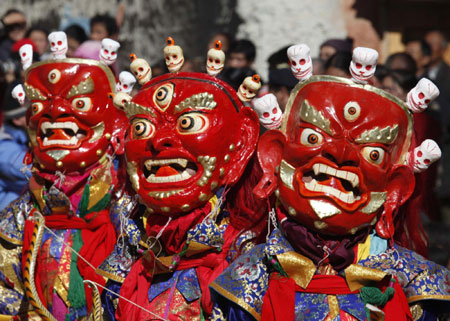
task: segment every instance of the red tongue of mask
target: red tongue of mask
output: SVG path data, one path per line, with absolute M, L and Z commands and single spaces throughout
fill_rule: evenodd
M 168 176 L 177 175 L 178 173 L 179 172 L 170 166 L 164 166 L 160 168 L 159 168 L 155 175 L 156 176 Z

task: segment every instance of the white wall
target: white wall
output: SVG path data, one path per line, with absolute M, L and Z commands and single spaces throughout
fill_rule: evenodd
M 264 80 L 267 76 L 267 59 L 272 53 L 289 44 L 304 43 L 310 45 L 312 57 L 318 57 L 320 43 L 330 38 L 346 38 L 345 24 L 341 8 L 341 0 L 238 0 L 237 12 L 244 22 L 238 28 L 237 38 L 247 38 L 253 41 L 257 48 L 257 55 L 254 68 L 262 75 Z

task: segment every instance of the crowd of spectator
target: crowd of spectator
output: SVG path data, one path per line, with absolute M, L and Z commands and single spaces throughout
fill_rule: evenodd
M 416 178 L 425 188 L 426 200 L 422 209 L 424 217 L 431 221 L 450 220 L 450 181 L 443 178 L 450 175 L 450 68 L 445 62 L 443 58 L 447 45 L 446 37 L 441 31 L 434 30 L 426 33 L 423 38 L 404 39 L 405 50 L 389 56 L 384 63 L 377 66 L 377 72 L 372 84 L 383 89 L 404 100 L 409 90 L 423 77 L 431 79 L 440 89 L 440 96 L 417 121 L 416 135 L 422 139 L 431 138 L 439 142 L 443 153 L 442 160 L 431 168 L 427 176 Z M 27 42 L 33 45 L 34 61 L 50 59 L 48 35 L 50 31 L 38 26 L 29 25 L 24 13 L 16 9 L 8 9 L 2 16 L 3 34 L 0 39 L 0 100 L 2 107 L 0 115 L 0 159 L 0 209 L 19 194 L 26 183 L 26 176 L 22 160 L 27 150 L 25 111 L 28 106 L 21 106 L 11 98 L 11 90 L 16 84 L 21 82 L 23 74 L 18 53 L 19 47 Z M 64 28 L 68 41 L 67 57 L 77 57 L 97 59 L 102 38 L 119 39 L 120 26 L 123 20 L 123 11 L 116 18 L 106 14 L 97 14 L 91 18 L 89 29 L 75 23 Z M 227 82 L 236 90 L 245 78 L 257 72 L 253 65 L 257 53 L 255 45 L 250 39 L 234 39 L 232 35 L 225 32 L 218 32 L 211 38 L 208 47 L 212 48 L 216 40 L 220 40 L 227 57 L 225 68 L 218 77 Z M 313 57 L 313 75 L 331 75 L 350 78 L 349 67 L 352 57 L 353 43 L 352 39 L 329 39 L 320 46 L 318 57 Z M 276 96 L 280 106 L 284 111 L 290 92 L 298 82 L 291 73 L 286 51 L 290 44 L 286 46 L 275 51 L 268 59 L 268 76 L 260 95 L 270 92 Z M 195 71 L 204 72 L 204 57 L 191 59 L 185 57 L 186 61 L 182 71 Z M 167 72 L 164 60 L 152 64 L 152 71 L 154 76 Z

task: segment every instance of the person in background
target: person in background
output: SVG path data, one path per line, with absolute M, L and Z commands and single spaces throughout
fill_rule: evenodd
M 114 40 L 118 40 L 119 28 L 117 24 L 116 19 L 111 16 L 107 14 L 102 15 L 98 14 L 91 18 L 90 23 L 90 27 L 91 31 L 90 36 L 90 40 L 100 41 L 105 38 L 110 38 Z
M 39 60 L 41 61 L 51 59 L 52 55 L 49 51 L 50 46 L 49 45 L 48 37 L 49 33 L 47 29 L 37 26 L 32 26 L 27 32 L 25 37 L 30 39 L 34 44 L 36 48 L 36 51 L 39 56 Z
M 416 76 L 418 77 L 422 76 L 426 72 L 429 65 L 431 61 L 431 48 L 425 40 L 421 39 L 411 39 L 406 42 L 405 47 L 405 52 L 411 56 L 416 62 L 417 70 Z
M 323 75 L 325 71 L 324 68 L 324 61 L 323 61 L 319 58 L 312 58 L 313 71 L 312 69 L 313 76 L 314 75 Z
M 8 59 L 10 54 L 11 48 L 14 43 L 24 38 L 25 37 L 27 22 L 24 13 L 16 9 L 8 9 L 1 19 L 4 29 L 4 34 L 0 40 L 0 61 L 4 61 Z
M 254 44 L 249 40 L 245 39 L 241 39 L 231 43 L 225 62 L 226 66 L 222 73 L 217 77 L 223 80 L 232 86 L 236 91 L 246 77 L 251 76 L 257 72 L 251 68 L 252 67 L 256 54 L 256 48 Z
M 387 69 L 392 70 L 406 70 L 411 73 L 416 74 L 417 72 L 417 66 L 415 61 L 408 53 L 404 52 L 399 52 L 401 53 L 395 53 L 390 55 L 387 59 L 385 65 Z
M 218 40 L 220 40 L 222 44 L 222 48 L 221 48 L 227 55 L 230 45 L 231 41 L 232 43 L 232 39 L 231 35 L 225 32 L 219 32 L 213 35 L 208 43 L 208 49 L 214 48 L 215 42 Z
M 320 46 L 320 50 L 319 57 L 323 62 L 325 62 L 332 56 L 338 52 L 341 52 L 352 53 L 353 44 L 353 40 L 349 38 L 345 39 L 330 39 L 326 41 Z
M 450 219 L 450 181 L 448 178 L 450 174 L 450 66 L 444 62 L 443 57 L 445 51 L 447 47 L 447 40 L 444 34 L 436 29 L 427 33 L 424 38 L 431 48 L 431 60 L 430 65 L 424 76 L 430 79 L 436 84 L 440 91 L 440 96 L 435 100 L 435 104 L 428 109 L 434 108 L 438 115 L 440 123 L 441 133 L 441 141 L 440 145 L 442 152 L 441 162 L 442 170 L 440 174 L 441 179 L 438 184 L 437 192 L 439 196 L 441 205 L 441 214 L 448 222 Z
M 85 42 L 88 38 L 83 28 L 76 24 L 73 24 L 69 26 L 63 31 L 65 32 L 67 36 L 68 46 L 67 57 L 74 57 L 75 52 L 80 45 Z
M 351 76 L 349 70 L 350 65 L 352 58 L 352 54 L 349 52 L 337 52 L 329 58 L 326 62 L 324 67 L 325 71 L 325 75 L 340 76 L 338 77 L 350 78 Z
M 268 61 L 269 67 L 268 80 L 269 92 L 274 94 L 282 111 L 284 111 L 291 91 L 295 86 L 299 82 L 293 75 L 289 66 L 289 61 L 286 53 L 289 46 L 285 46 L 268 57 Z
M 26 124 L 25 115 L 27 108 L 26 106 L 20 106 L 18 102 L 11 97 L 11 92 L 14 87 L 19 84 L 19 81 L 15 81 L 8 85 L 2 106 L 3 110 L 4 120 L 3 126 L 0 129 L 0 211 L 12 201 L 16 199 L 24 189 L 28 181 L 22 169 L 24 167 L 23 160 L 28 149 L 27 145 L 28 141 L 28 137 L 26 133 Z

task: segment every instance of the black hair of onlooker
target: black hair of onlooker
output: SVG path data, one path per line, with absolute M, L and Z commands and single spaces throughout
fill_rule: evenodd
M 415 61 L 409 54 L 402 52 L 400 53 L 396 53 L 389 56 L 386 61 L 385 66 L 389 69 L 391 70 L 396 69 L 400 69 L 393 66 L 392 67 L 393 62 L 397 59 L 403 60 L 402 61 L 405 66 L 405 68 L 401 68 L 415 74 L 417 71 L 417 66 Z
M 417 40 L 420 42 L 421 50 L 423 56 L 431 56 L 431 52 L 432 52 L 430 45 L 423 39 L 419 39 L 421 40 Z
M 98 14 L 91 18 L 90 22 L 90 26 L 91 30 L 93 26 L 94 25 L 99 23 L 104 24 L 108 34 L 108 38 L 109 37 L 119 33 L 119 28 L 116 21 L 113 17 L 108 14 Z
M 276 91 L 281 89 L 281 87 L 286 87 L 287 90 L 290 91 L 294 88 L 298 81 L 293 75 L 290 69 L 289 62 L 287 55 L 287 50 L 290 46 L 290 45 L 282 48 L 270 55 L 267 61 L 269 65 L 269 75 L 268 79 L 269 89 Z
M 25 38 L 29 38 L 32 32 L 36 31 L 40 31 L 43 32 L 48 38 L 49 33 L 50 32 L 46 29 L 42 27 L 36 25 L 32 25 L 27 31 L 25 35 Z
M 245 68 L 225 68 L 217 77 L 222 80 L 228 83 L 231 87 L 237 91 L 239 87 L 242 83 L 246 77 L 253 76 L 256 72 L 252 69 L 248 67 L 243 67 Z
M 415 74 L 408 70 L 400 69 L 396 69 L 392 70 L 388 70 L 386 75 L 383 77 L 391 77 L 406 93 L 416 86 L 417 82 L 417 79 Z
M 349 70 L 350 64 L 352 60 L 352 54 L 349 52 L 337 52 L 328 59 L 325 63 L 324 70 L 326 70 L 331 67 L 334 67 L 339 69 L 349 74 Z
M 4 18 L 11 14 L 20 14 L 24 16 L 26 15 L 21 11 L 17 9 L 13 8 L 12 8 L 8 10 L 1 16 L 0 20 L 3 27 L 2 33 L 0 38 L 3 39 L 7 38 L 8 36 L 8 34 L 15 26 L 22 25 L 24 29 L 26 25 L 27 24 L 19 24 L 5 25 L 4 20 Z
M 16 14 L 21 14 L 25 16 L 25 14 L 21 11 L 17 9 L 13 8 L 10 8 L 12 9 L 7 10 L 2 16 L 0 20 L 1 20 L 2 24 L 4 24 L 3 20 L 4 20 L 5 17 L 11 14 L 18 13 Z
M 87 40 L 88 40 L 88 36 L 87 36 L 85 31 L 82 27 L 77 24 L 73 24 L 69 26 L 64 30 L 68 38 L 72 38 L 78 41 L 79 44 L 81 44 Z
M 377 64 L 375 71 L 375 72 L 374 76 L 380 81 L 386 76 L 388 75 L 389 71 L 389 70 L 386 66 L 381 64 Z
M 240 39 L 242 40 L 238 40 L 231 42 L 228 54 L 235 53 L 243 53 L 245 56 L 247 61 L 250 63 L 254 61 L 256 54 L 256 48 L 254 44 L 250 40 L 244 39 Z

